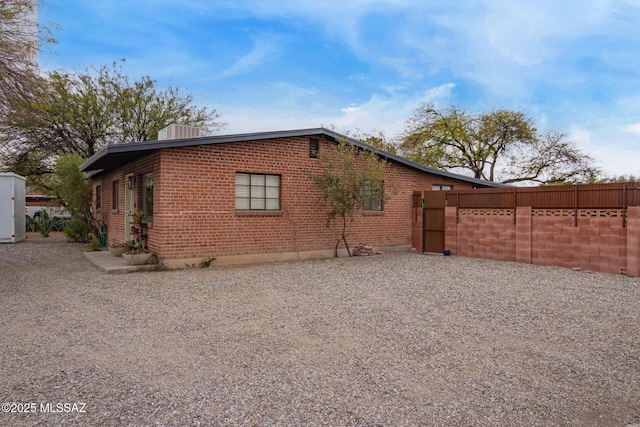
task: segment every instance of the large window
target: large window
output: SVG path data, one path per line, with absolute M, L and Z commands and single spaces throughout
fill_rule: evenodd
M 363 188 L 363 211 L 383 211 L 383 183 L 380 181 L 365 181 Z
M 113 181 L 112 184 L 112 210 L 118 211 L 119 209 L 119 181 Z
M 142 175 L 141 196 L 140 200 L 141 202 L 141 210 L 143 213 L 143 221 L 148 223 L 153 222 L 153 206 L 154 192 L 153 173 L 147 173 Z
M 280 210 L 280 175 L 250 174 L 252 173 L 236 173 L 235 206 L 236 210 Z

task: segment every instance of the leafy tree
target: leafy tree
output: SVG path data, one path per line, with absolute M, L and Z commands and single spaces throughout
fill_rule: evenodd
M 422 104 L 408 121 L 408 128 L 402 138 L 401 151 L 407 157 L 417 162 L 440 169 L 465 169 L 471 172 L 474 178 L 511 183 L 528 181 L 542 183 L 579 182 L 590 182 L 600 173 L 593 165 L 593 159 L 576 148 L 573 143 L 564 140 L 564 135 L 556 132 L 541 134 L 535 127 L 532 119 L 521 112 L 498 110 L 481 113 L 469 113 L 454 106 L 443 111 L 437 110 L 433 104 Z
M 70 225 L 65 229 L 65 233 L 73 240 L 83 242 L 89 242 L 92 234 L 97 236 L 100 224 L 94 218 L 91 212 L 92 196 L 93 191 L 91 180 L 85 178 L 84 174 L 80 172 L 79 167 L 84 161 L 83 157 L 77 153 L 71 153 L 60 156 L 57 160 L 55 166 L 55 175 L 48 181 L 49 186 L 57 197 L 59 202 L 71 213 L 72 217 Z
M 608 177 L 603 178 L 597 182 L 604 183 L 615 183 L 636 182 L 640 182 L 640 177 L 636 177 L 635 175 L 622 175 L 618 176 Z
M 55 43 L 48 26 L 40 26 L 40 33 L 38 32 L 37 15 L 37 2 L 33 0 L 14 0 L 12 1 L 0 1 L 0 116 L 7 115 L 11 110 L 9 105 L 16 100 L 28 100 L 40 82 L 37 70 L 37 53 L 40 46 L 49 43 Z
M 571 184 L 596 182 L 601 171 L 593 165 L 593 158 L 583 153 L 571 143 L 564 140 L 565 135 L 558 132 L 549 132 L 538 136 L 530 145 L 515 147 L 510 157 L 505 175 L 513 178 L 504 178 L 503 183 L 510 183 L 526 181 L 544 184 Z
M 341 234 L 334 247 L 334 256 L 338 257 L 338 245 L 343 242 L 350 257 L 351 254 L 347 240 L 347 219 L 353 221 L 355 211 L 363 206 L 365 194 L 364 189 L 366 183 L 383 183 L 385 175 L 386 162 L 373 153 L 359 149 L 355 146 L 344 141 L 340 141 L 334 156 L 327 154 L 320 156 L 321 174 L 311 176 L 312 182 L 322 190 L 322 200 L 329 209 L 327 213 L 327 228 L 337 217 L 341 224 Z M 385 187 L 390 188 L 394 184 L 390 182 L 385 182 Z M 383 188 L 382 195 L 384 199 L 385 193 Z
M 397 148 L 395 144 L 387 138 L 384 132 L 380 131 L 374 131 L 373 133 L 357 132 L 352 136 L 353 138 L 368 144 L 372 146 L 389 152 L 393 154 L 397 154 Z
M 183 96 L 178 88 L 170 87 L 163 91 L 157 89 L 157 82 L 146 75 L 133 82 L 122 71 L 122 63 L 119 70 L 114 62 L 112 71 L 103 66 L 100 70 L 100 75 L 105 83 L 105 89 L 113 96 L 117 113 L 116 118 L 116 125 L 114 129 L 113 143 L 145 141 L 157 139 L 158 132 L 170 124 L 175 123 L 192 126 L 199 127 L 204 134 L 209 134 L 225 126 L 224 122 L 216 121 L 221 116 L 215 110 L 209 111 L 205 107 L 199 108 L 193 105 L 193 98 L 190 94 Z
M 50 159 L 67 153 L 76 153 L 86 159 L 108 144 L 144 141 L 157 138 L 158 131 L 170 124 L 177 123 L 201 127 L 205 134 L 225 125 L 215 120 L 219 118 L 217 111 L 193 106 L 193 99 L 191 95 L 182 96 L 178 89 L 159 90 L 156 81 L 146 76 L 132 82 L 123 72 L 122 64 L 113 63 L 111 67 L 104 66 L 97 69 L 86 69 L 82 72 L 70 73 L 63 71 L 52 71 L 46 78 L 46 84 L 35 101 L 15 104 L 11 115 L 2 121 L 0 131 L 4 136 L 4 160 L 11 170 L 26 169 L 20 172 L 27 175 L 38 175 L 52 172 Z

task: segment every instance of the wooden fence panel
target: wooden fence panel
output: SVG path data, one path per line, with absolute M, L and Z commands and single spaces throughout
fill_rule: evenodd
M 625 209 L 629 206 L 638 206 L 640 202 L 640 183 L 625 183 L 595 184 L 530 187 L 496 188 L 467 190 L 447 190 L 447 206 L 453 206 L 461 208 L 509 209 L 519 207 L 529 207 L 541 209 Z

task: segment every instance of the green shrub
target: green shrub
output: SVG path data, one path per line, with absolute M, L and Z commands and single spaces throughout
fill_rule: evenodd
M 53 224 L 52 231 L 58 232 L 62 232 L 69 223 L 70 222 L 70 218 L 53 217 Z
M 83 243 L 87 243 L 91 241 L 91 227 L 85 223 L 78 219 L 74 217 L 69 221 L 67 226 L 64 228 L 64 232 L 67 237 L 70 241 Z
M 89 242 L 89 249 L 92 251 L 101 251 L 102 247 L 102 246 L 99 240 L 95 238 Z
M 49 235 L 53 230 L 54 223 L 54 219 L 48 213 L 47 209 L 43 209 L 38 216 L 34 219 L 36 230 L 40 232 L 43 237 L 49 237 Z
M 202 260 L 201 259 L 200 265 L 199 263 L 200 268 L 210 268 L 211 265 L 214 260 L 215 262 L 216 258 L 214 257 L 209 257 L 211 258 L 206 258 Z
M 51 218 L 52 224 L 50 231 L 57 232 L 63 232 L 66 226 L 70 224 L 71 218 L 54 217 Z M 39 232 L 38 223 L 38 218 L 40 218 L 40 215 L 36 215 L 34 219 L 25 214 L 26 232 Z
M 26 225 L 26 231 L 29 232 L 36 232 L 37 230 L 35 220 L 27 215 L 25 215 Z

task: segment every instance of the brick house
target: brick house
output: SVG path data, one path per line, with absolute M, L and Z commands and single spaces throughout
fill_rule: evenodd
M 334 154 L 338 140 L 345 140 L 359 148 L 375 152 L 389 162 L 386 173 L 397 189 L 384 204 L 374 200 L 349 223 L 349 239 L 351 243 L 365 242 L 382 250 L 408 250 L 411 245 L 412 190 L 491 187 L 492 183 L 426 167 L 323 128 L 190 138 L 111 145 L 97 153 L 80 167 L 92 177 L 94 189 L 94 216 L 108 225 L 108 242 L 128 241 L 137 236 L 130 234 L 131 212 L 144 212 L 143 237 L 150 248 L 166 266 L 175 267 L 191 264 L 212 256 L 217 258 L 216 264 L 329 257 L 340 233 L 337 226 L 326 227 L 326 211 L 321 202 L 321 191 L 311 182 L 310 175 L 320 173 L 318 156 Z

